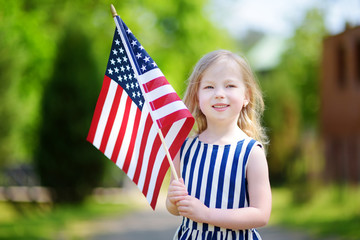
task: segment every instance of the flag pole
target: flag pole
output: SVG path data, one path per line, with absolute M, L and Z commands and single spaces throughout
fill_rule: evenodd
M 172 160 L 166 144 L 164 138 L 164 137 L 160 129 L 158 129 L 158 133 L 162 142 L 162 144 L 166 152 L 166 154 L 170 167 L 172 173 L 175 179 L 177 180 L 179 179 L 175 169 L 175 167 Z
M 179 179 L 172 160 L 170 154 L 168 150 L 168 148 L 165 142 L 164 137 L 160 129 L 158 129 L 158 133 L 161 140 L 163 146 L 166 153 L 167 158 L 170 166 L 171 171 L 175 179 L 177 180 Z M 112 16 L 114 17 L 118 16 L 118 15 L 114 6 L 111 3 L 110 9 L 111 7 Z
M 112 15 L 113 17 L 118 16 L 118 15 L 114 6 L 113 5 L 112 3 L 110 7 L 111 9 Z

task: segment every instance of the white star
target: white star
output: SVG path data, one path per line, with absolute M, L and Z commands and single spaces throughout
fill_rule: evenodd
M 126 69 L 122 66 L 121 65 L 120 69 L 123 73 L 125 70 Z
M 146 66 L 144 65 L 142 65 L 141 70 L 144 71 L 146 70 Z
M 120 62 L 122 61 L 120 57 L 119 57 L 116 59 L 118 63 L 122 63 Z
M 118 79 L 121 83 L 122 82 L 122 78 L 119 74 Z
M 123 59 L 126 63 L 128 59 L 127 58 L 127 57 L 123 57 Z
M 123 77 L 126 82 L 127 80 L 127 76 L 125 74 Z
M 129 81 L 130 80 L 132 80 L 132 75 L 130 73 L 128 76 Z
M 114 69 L 116 73 L 119 73 L 119 70 L 116 66 L 115 69 Z
M 113 74 L 113 70 L 112 69 L 108 69 L 108 73 L 112 75 Z
M 135 84 L 131 83 L 131 88 L 134 89 L 134 85 Z
M 126 84 L 126 88 L 128 91 L 130 87 L 129 84 Z
M 125 49 L 121 48 L 119 50 L 121 54 L 125 51 L 123 50 Z
M 133 47 L 134 46 L 138 44 L 137 43 L 134 39 L 131 43 Z
M 138 58 L 136 59 L 140 59 L 142 54 L 140 52 L 138 53 L 137 53 L 136 57 Z
M 117 38 L 115 41 L 116 45 L 119 45 L 120 43 L 120 42 Z
M 118 53 L 116 49 L 113 49 L 113 54 L 116 55 L 118 54 L 116 53 Z
M 138 98 L 139 96 L 140 98 L 140 94 L 141 95 L 139 91 L 137 93 Z
M 152 62 L 153 67 L 156 67 L 158 65 L 154 62 Z
M 143 50 L 144 49 L 142 45 L 141 46 L 140 44 L 139 49 Z
M 130 29 L 128 28 L 126 31 L 128 34 L 131 33 L 132 33 Z
M 145 56 L 144 60 L 145 62 L 149 62 L 150 60 L 151 59 L 147 56 Z
M 126 70 L 129 71 L 130 70 L 130 66 L 128 65 L 126 65 Z
M 132 92 L 132 97 L 135 98 L 136 97 L 136 93 L 134 92 Z
M 114 59 L 110 59 L 111 64 L 114 65 L 115 64 L 115 60 Z
M 143 104 L 141 100 L 139 102 L 140 107 L 141 106 L 143 105 Z
M 139 86 L 137 82 L 135 84 L 136 88 L 140 87 Z

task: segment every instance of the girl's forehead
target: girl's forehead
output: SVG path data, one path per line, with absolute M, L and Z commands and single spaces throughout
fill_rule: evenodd
M 242 79 L 243 77 L 242 70 L 239 64 L 233 60 L 231 59 L 221 59 L 211 64 L 203 73 L 201 77 L 200 81 L 205 80 L 210 80 L 215 77 L 227 78 L 235 80 L 244 80 Z

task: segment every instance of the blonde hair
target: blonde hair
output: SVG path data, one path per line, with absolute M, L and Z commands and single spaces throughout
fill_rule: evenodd
M 261 117 L 264 110 L 264 103 L 261 91 L 258 83 L 249 65 L 245 59 L 227 50 L 217 50 L 207 54 L 201 58 L 195 66 L 193 71 L 188 80 L 188 83 L 184 98 L 184 102 L 196 120 L 197 128 L 197 134 L 199 134 L 206 130 L 207 126 L 206 118 L 199 108 L 198 93 L 201 80 L 206 70 L 219 61 L 225 59 L 237 63 L 241 71 L 246 89 L 246 92 L 249 102 L 241 111 L 238 121 L 238 126 L 249 136 L 255 139 L 263 144 L 267 144 L 267 137 L 264 129 L 261 124 Z

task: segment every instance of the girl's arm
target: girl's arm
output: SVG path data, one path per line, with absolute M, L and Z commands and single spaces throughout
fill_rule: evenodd
M 182 179 L 176 180 L 175 179 L 172 173 L 171 175 L 170 184 L 168 189 L 168 193 L 166 201 L 166 205 L 167 209 L 171 214 L 175 215 L 179 215 L 179 213 L 176 205 L 179 200 L 183 200 L 186 195 L 188 195 L 187 189 L 186 188 Z M 182 176 L 180 174 L 180 157 L 179 152 L 175 157 L 173 161 L 174 166 L 178 176 Z
M 270 217 L 271 209 L 271 192 L 269 180 L 267 161 L 263 150 L 259 147 L 255 147 L 250 154 L 247 170 L 247 175 L 250 206 L 248 207 L 236 209 L 225 209 L 209 208 L 196 198 L 189 195 L 177 203 L 179 214 L 198 222 L 207 223 L 213 225 L 230 229 L 248 229 L 265 226 L 267 224 Z

